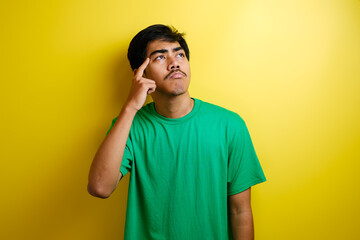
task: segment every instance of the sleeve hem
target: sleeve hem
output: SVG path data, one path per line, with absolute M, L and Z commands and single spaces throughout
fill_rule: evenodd
M 122 175 L 120 179 L 121 180 L 128 172 L 125 168 L 124 170 L 121 166 L 120 171 Z
M 228 191 L 228 196 L 230 195 L 234 195 L 238 193 L 242 192 L 251 187 L 260 183 L 262 183 L 266 181 L 266 178 L 261 178 L 263 179 L 258 179 L 254 181 L 250 182 L 245 185 L 243 185 L 235 190 L 231 191 Z

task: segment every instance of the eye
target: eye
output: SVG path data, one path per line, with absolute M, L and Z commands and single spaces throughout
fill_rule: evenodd
M 160 55 L 156 57 L 155 60 L 161 60 L 165 59 L 165 56 L 164 55 Z
M 178 56 L 182 58 L 186 57 L 185 56 L 185 54 L 183 53 L 179 53 Z

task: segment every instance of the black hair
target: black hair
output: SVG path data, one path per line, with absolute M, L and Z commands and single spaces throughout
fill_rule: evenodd
M 189 60 L 189 49 L 187 44 L 183 36 L 186 34 L 180 33 L 173 27 L 168 26 L 160 24 L 155 24 L 157 25 L 152 25 L 144 29 L 137 34 L 131 41 L 129 45 L 127 57 L 133 70 L 139 68 L 146 58 L 148 42 L 149 43 L 156 40 L 161 40 L 171 42 L 178 42 L 183 49 L 188 60 Z

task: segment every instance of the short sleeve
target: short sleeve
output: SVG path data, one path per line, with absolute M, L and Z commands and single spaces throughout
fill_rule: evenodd
M 263 171 L 257 156 L 247 128 L 245 122 L 240 118 L 230 124 L 229 125 L 229 134 L 230 138 L 229 147 L 228 170 L 228 195 L 233 195 L 241 192 L 256 184 L 266 181 L 266 179 Z
M 131 172 L 132 165 L 133 159 L 133 151 L 131 139 L 129 134 L 126 144 L 123 157 L 122 162 L 120 169 L 122 176 L 121 178 L 125 176 L 128 172 Z M 106 134 L 107 136 L 114 125 L 117 119 L 117 117 L 113 119 L 112 122 L 111 126 Z

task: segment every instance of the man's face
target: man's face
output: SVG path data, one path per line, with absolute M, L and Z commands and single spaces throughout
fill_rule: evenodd
M 176 96 L 181 95 L 187 92 L 191 77 L 190 68 L 189 62 L 186 56 L 184 51 L 178 42 L 171 42 L 156 40 L 149 43 L 147 47 L 147 55 L 150 59 L 150 61 L 144 72 L 145 77 L 155 81 L 157 86 L 155 94 L 158 93 L 172 96 Z

